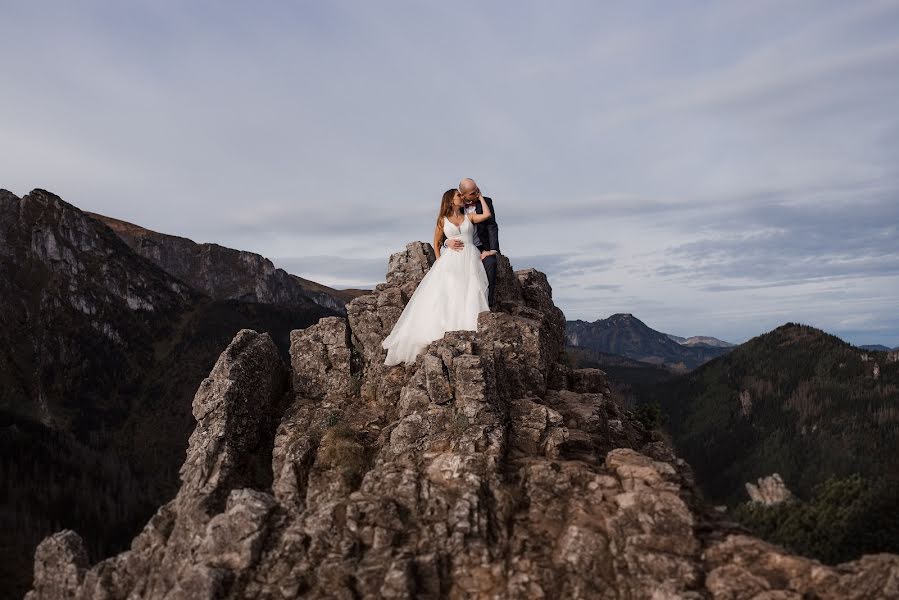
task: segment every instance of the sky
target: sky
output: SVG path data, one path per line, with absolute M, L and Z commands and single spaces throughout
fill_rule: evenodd
M 413 240 L 431 241 L 440 195 L 463 177 L 473 177 L 494 202 L 502 251 L 517 269 L 535 267 L 547 273 L 557 303 L 569 319 L 593 320 L 630 312 L 655 329 L 683 336 L 710 335 L 738 343 L 790 321 L 817 326 L 856 344 L 899 344 L 899 0 L 656 2 L 209 1 L 45 2 L 0 0 L 0 186 L 20 196 L 37 187 L 50 190 L 80 208 L 130 221 L 154 230 L 260 253 L 288 271 L 335 287 L 368 287 L 384 280 L 388 257 Z

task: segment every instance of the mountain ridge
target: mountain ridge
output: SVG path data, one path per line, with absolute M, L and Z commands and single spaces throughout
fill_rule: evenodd
M 198 383 L 215 362 L 221 350 L 239 330 L 248 326 L 269 332 L 278 350 L 287 357 L 290 331 L 339 313 L 302 298 L 290 306 L 212 299 L 134 251 L 107 226 L 47 190 L 38 188 L 21 198 L 6 190 L 0 191 L 0 447 L 0 564 L 0 596 L 8 592 L 20 598 L 27 589 L 34 546 L 56 526 L 90 525 L 85 541 L 90 557 L 97 558 L 122 549 L 159 503 L 170 497 L 177 490 L 177 473 L 192 426 L 190 403 Z M 103 494 L 115 491 L 120 496 L 113 507 Z
M 736 345 L 711 336 L 693 336 L 686 338 L 670 334 L 666 334 L 670 338 L 676 341 L 682 345 L 690 346 L 697 345 L 703 345 L 713 347 L 732 347 Z
M 881 344 L 868 344 L 857 346 L 860 348 L 866 350 L 882 352 L 886 352 L 899 351 L 899 346 L 892 348 L 886 346 Z
M 678 342 L 667 334 L 652 329 L 643 322 L 629 313 L 616 313 L 607 318 L 589 322 L 578 320 L 566 322 L 566 340 L 568 345 L 597 351 L 609 354 L 621 355 L 638 361 L 661 365 L 683 372 L 688 371 L 711 359 L 729 351 L 731 347 L 715 347 L 703 344 L 685 345 Z
M 129 222 L 96 213 L 86 212 L 86 214 L 108 226 L 137 253 L 152 261 L 164 270 L 215 299 L 249 301 L 283 305 L 303 304 L 305 297 L 328 309 L 342 311 L 346 302 L 361 294 L 362 290 L 337 290 L 292 274 L 274 266 L 272 261 L 256 253 L 232 249 L 215 243 L 198 243 L 188 238 L 157 232 Z

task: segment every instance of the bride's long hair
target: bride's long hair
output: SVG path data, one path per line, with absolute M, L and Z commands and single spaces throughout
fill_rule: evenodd
M 455 208 L 453 204 L 453 200 L 458 191 L 455 187 L 445 192 L 442 197 L 436 225 L 442 230 L 442 220 L 453 215 Z M 442 232 L 440 242 L 442 244 L 446 237 Z
M 440 227 L 442 218 L 453 216 L 455 209 L 453 205 L 453 200 L 458 191 L 457 189 L 453 188 L 448 190 L 443 194 L 437 220 L 437 226 Z

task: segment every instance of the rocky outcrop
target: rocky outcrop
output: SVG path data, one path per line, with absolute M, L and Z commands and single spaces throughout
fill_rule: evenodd
M 193 401 L 198 427 L 191 439 L 178 496 L 160 510 L 126 552 L 87 568 L 77 554 L 77 538 L 69 532 L 47 539 L 38 550 L 42 572 L 28 600 L 66 598 L 627 598 L 862 598 L 873 589 L 893 591 L 899 580 L 899 557 L 881 554 L 832 569 L 748 537 L 699 500 L 688 464 L 676 458 L 659 433 L 650 431 L 609 397 L 606 378 L 600 370 L 573 370 L 560 364 L 565 320 L 554 305 L 546 277 L 533 270 L 515 272 L 501 260 L 499 312 L 480 314 L 477 332 L 450 332 L 423 351 L 414 365 L 384 368 L 381 343 L 434 258 L 427 244 L 412 244 L 391 259 L 387 282 L 347 305 L 347 319 L 332 318 L 292 335 L 289 377 L 264 336 L 242 331 L 224 353 Z M 271 469 L 253 469 L 271 448 Z M 273 432 L 264 424 L 277 421 Z
M 796 499 L 786 485 L 778 473 L 775 473 L 770 476 L 759 478 L 756 484 L 748 482 L 745 485 L 746 490 L 752 502 L 767 506 L 771 506 Z
M 137 253 L 152 261 L 168 273 L 217 300 L 235 300 L 287 306 L 303 306 L 311 302 L 333 311 L 343 312 L 345 303 L 362 292 L 354 290 L 338 290 L 295 276 L 275 267 L 270 260 L 258 254 L 233 249 L 210 243 L 197 243 L 187 238 L 155 232 L 121 220 L 93 213 L 86 213 L 109 227 Z
M 750 391 L 745 389 L 740 391 L 738 397 L 739 405 L 739 409 L 741 417 L 749 417 L 752 413 L 752 397 Z
M 0 545 L 5 562 L 0 570 L 0 597 L 21 597 L 32 584 L 32 557 L 38 542 L 61 526 L 81 529 L 90 556 L 105 555 L 122 550 L 156 508 L 178 491 L 178 472 L 192 427 L 191 404 L 199 382 L 210 372 L 224 346 L 243 328 L 269 332 L 282 354 L 287 357 L 290 332 L 336 313 L 307 300 L 306 306 L 281 306 L 212 299 L 135 252 L 109 228 L 49 191 L 37 189 L 21 198 L 0 189 L 0 490 Z
M 705 587 L 713 599 L 802 599 L 809 598 L 832 599 L 870 599 L 885 600 L 899 598 L 899 557 L 893 554 L 875 554 L 833 567 L 827 567 L 816 561 L 789 554 L 779 547 L 745 535 L 733 535 L 703 551 L 703 561 L 706 572 Z
M 63 530 L 45 539 L 36 550 L 34 560 L 34 591 L 30 593 L 36 597 L 65 598 L 74 598 L 78 593 L 89 565 L 87 554 L 82 538 L 72 530 Z

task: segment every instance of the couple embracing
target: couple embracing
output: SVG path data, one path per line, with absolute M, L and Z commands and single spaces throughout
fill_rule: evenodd
M 387 351 L 385 366 L 414 362 L 419 353 L 431 342 L 441 338 L 446 331 L 477 330 L 477 319 L 480 312 L 494 309 L 497 256 L 499 251 L 498 230 L 492 200 L 484 197 L 473 179 L 466 178 L 461 181 L 458 188 L 447 190 L 442 198 L 434 234 L 434 247 L 437 260 L 419 284 L 387 338 L 381 344 Z

